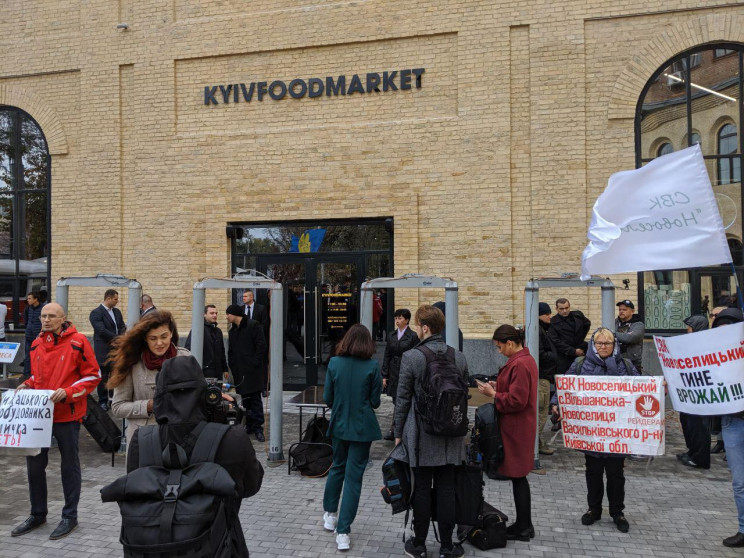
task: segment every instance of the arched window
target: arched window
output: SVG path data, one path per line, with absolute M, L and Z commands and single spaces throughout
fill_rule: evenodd
M 672 144 L 668 142 L 664 142 L 666 143 L 661 144 L 657 150 L 657 156 L 662 156 L 673 152 L 674 150 Z
M 0 301 L 9 307 L 6 321 L 16 326 L 23 326 L 23 311 L 26 304 L 25 297 L 28 291 L 48 290 L 50 271 L 49 247 L 50 243 L 50 158 L 45 137 L 39 126 L 27 113 L 12 107 L 0 106 Z
M 744 45 L 733 43 L 718 43 L 699 46 L 682 53 L 664 63 L 649 79 L 638 101 L 635 120 L 636 166 L 640 167 L 657 157 L 666 153 L 668 138 L 685 138 L 681 146 L 674 145 L 679 150 L 699 143 L 728 238 L 742 239 L 743 196 L 741 186 L 742 153 L 738 131 L 742 126 L 741 101 L 744 97 L 744 84 L 742 77 L 744 62 Z M 651 271 L 639 274 L 639 311 L 644 318 L 647 332 L 685 331 L 683 319 L 689 315 L 705 311 L 704 300 L 715 301 L 731 289 L 731 268 L 727 265 L 706 268 Z M 744 274 L 744 245 L 737 240 L 728 242 L 739 276 Z
M 718 184 L 729 184 L 741 181 L 741 158 L 737 156 L 733 156 L 729 158 L 719 158 L 718 163 Z M 718 155 L 730 155 L 738 153 L 738 138 L 736 126 L 730 123 L 722 126 L 718 133 Z

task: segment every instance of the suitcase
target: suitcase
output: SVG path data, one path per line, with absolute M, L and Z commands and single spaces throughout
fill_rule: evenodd
M 106 411 L 100 408 L 96 400 L 91 395 L 87 395 L 87 412 L 83 419 L 83 424 L 90 435 L 98 444 L 104 452 L 111 453 L 118 451 L 121 445 L 122 432 L 113 421 Z

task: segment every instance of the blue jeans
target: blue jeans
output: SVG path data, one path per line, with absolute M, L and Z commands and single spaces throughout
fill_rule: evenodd
M 343 487 L 343 498 L 337 524 L 337 534 L 350 534 L 350 527 L 356 515 L 361 492 L 363 476 L 368 462 L 371 442 L 358 442 L 342 440 L 333 436 L 332 440 L 333 450 L 333 463 L 326 481 L 323 503 L 324 511 L 334 513 L 338 510 L 339 501 Z
M 722 435 L 726 450 L 727 461 L 732 474 L 732 482 L 735 502 L 737 507 L 739 526 L 739 532 L 744 533 L 744 419 L 727 416 L 722 417 Z

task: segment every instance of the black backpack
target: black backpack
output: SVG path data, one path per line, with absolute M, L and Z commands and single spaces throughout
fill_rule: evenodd
M 480 455 L 482 469 L 489 478 L 498 480 L 500 476 L 498 470 L 504 459 L 504 447 L 500 431 L 497 412 L 493 403 L 486 403 L 476 408 L 471 444 Z
M 158 425 L 138 428 L 139 452 L 139 467 L 100 490 L 103 503 L 115 501 L 119 504 L 122 521 L 120 540 L 123 546 L 125 558 L 168 558 L 178 556 L 201 558 L 213 557 L 228 558 L 236 554 L 232 546 L 230 532 L 234 511 L 231 500 L 238 497 L 233 479 L 221 465 L 214 463 L 216 452 L 229 426 L 215 423 L 200 423 L 192 433 L 197 436 L 190 461 L 181 445 L 170 443 L 162 451 Z
M 469 422 L 467 416 L 468 385 L 456 364 L 455 353 L 453 347 L 447 347 L 446 352 L 434 352 L 424 345 L 415 348 L 422 352 L 426 359 L 426 368 L 421 380 L 421 393 L 416 393 L 416 410 L 422 419 L 424 431 L 431 435 L 454 437 L 466 436 Z
M 290 446 L 289 450 L 288 473 L 293 469 L 300 471 L 301 476 L 315 478 L 324 477 L 329 471 L 333 462 L 333 451 L 330 438 L 326 435 L 330 422 L 323 416 L 316 416 L 308 422 L 301 441 Z
M 481 550 L 488 550 L 496 548 L 504 548 L 507 544 L 506 523 L 509 517 L 483 500 L 481 511 L 474 526 L 463 525 L 459 525 L 457 533 L 461 543 L 466 540 Z
M 408 510 L 411 504 L 411 472 L 410 465 L 406 462 L 398 460 L 390 456 L 382 464 L 383 485 L 381 492 L 384 501 L 391 506 L 392 514 L 396 514 Z

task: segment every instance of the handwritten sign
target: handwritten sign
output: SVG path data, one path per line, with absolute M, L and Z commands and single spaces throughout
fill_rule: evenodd
M 13 363 L 15 359 L 21 343 L 0 342 L 0 363 Z
M 562 419 L 563 435 L 565 446 L 572 449 L 605 453 L 649 455 L 663 455 L 665 447 L 665 425 L 663 385 L 660 377 L 622 376 L 563 376 L 556 376 L 556 386 Z
M 587 279 L 593 274 L 602 275 L 635 271 L 697 267 L 731 262 L 731 255 L 717 204 L 699 145 L 691 147 L 657 158 L 639 169 L 612 174 L 605 190 L 596 201 L 588 233 L 589 243 L 583 253 L 581 279 Z
M 675 410 L 696 415 L 718 415 L 736 413 L 744 411 L 744 322 L 714 329 L 672 337 L 654 337 L 660 363 L 668 384 L 669 395 Z
M 0 403 L 0 448 L 32 448 L 49 447 L 51 443 L 54 403 L 50 400 L 53 390 L 35 390 L 25 389 L 7 391 L 3 393 Z

